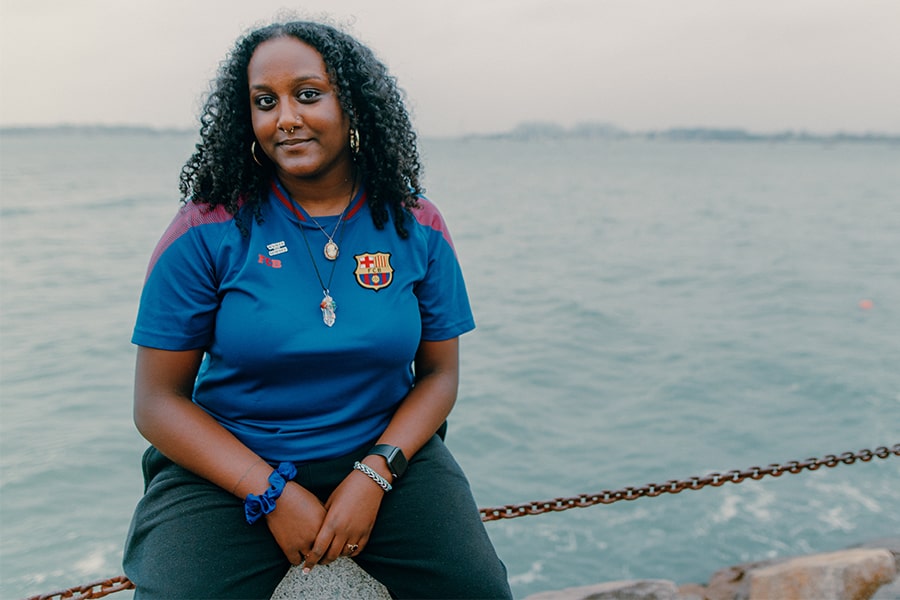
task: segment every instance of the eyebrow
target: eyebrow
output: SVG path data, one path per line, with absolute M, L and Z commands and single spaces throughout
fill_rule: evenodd
M 329 80 L 321 76 L 313 74 L 308 75 L 303 75 L 292 80 L 292 85 L 296 85 L 312 81 L 329 84 Z M 254 84 L 250 84 L 251 89 L 269 89 L 269 85 L 259 84 Z

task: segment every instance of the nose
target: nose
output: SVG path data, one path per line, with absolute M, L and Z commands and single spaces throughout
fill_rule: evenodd
M 287 134 L 292 134 L 295 129 L 302 127 L 303 122 L 301 116 L 292 108 L 288 102 L 282 102 L 281 105 L 277 127 L 283 132 Z

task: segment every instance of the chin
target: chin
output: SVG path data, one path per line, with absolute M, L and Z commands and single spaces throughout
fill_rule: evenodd
M 322 174 L 321 168 L 317 166 L 290 164 L 286 165 L 278 165 L 278 171 L 279 175 L 297 178 L 311 178 Z

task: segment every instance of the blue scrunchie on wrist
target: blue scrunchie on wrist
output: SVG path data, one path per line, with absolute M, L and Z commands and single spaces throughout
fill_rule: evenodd
M 247 495 L 244 505 L 245 518 L 249 524 L 253 524 L 264 515 L 270 513 L 275 509 L 276 501 L 282 494 L 286 482 L 296 476 L 297 470 L 294 464 L 290 462 L 284 462 L 279 464 L 277 469 L 271 473 L 268 479 L 270 485 L 264 493 L 258 496 L 251 493 Z

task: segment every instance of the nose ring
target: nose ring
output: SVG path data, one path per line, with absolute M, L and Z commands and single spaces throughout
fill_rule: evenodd
M 288 130 L 284 128 L 280 127 L 279 128 L 280 130 L 287 134 L 293 134 L 295 127 L 293 126 Z

